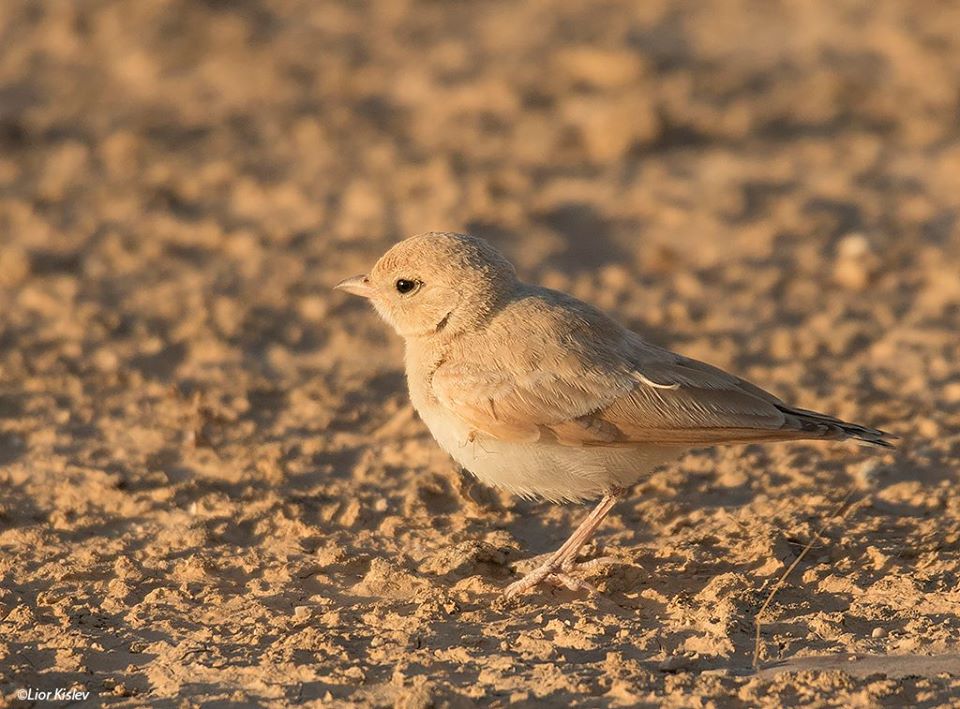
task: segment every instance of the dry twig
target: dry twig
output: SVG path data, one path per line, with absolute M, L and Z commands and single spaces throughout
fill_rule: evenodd
M 753 660 L 753 668 L 758 669 L 760 660 L 762 620 L 763 616 L 776 594 L 784 584 L 789 576 L 799 564 L 816 542 L 820 539 L 822 534 L 831 520 L 839 515 L 843 521 L 854 506 L 848 505 L 855 490 L 850 489 L 832 512 L 827 516 L 798 556 L 778 579 L 755 617 L 755 644 Z

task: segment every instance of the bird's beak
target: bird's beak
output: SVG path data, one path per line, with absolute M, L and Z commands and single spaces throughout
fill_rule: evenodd
M 366 298 L 370 298 L 373 294 L 373 290 L 366 275 L 359 275 L 345 279 L 337 284 L 334 289 L 344 290 L 349 293 Z

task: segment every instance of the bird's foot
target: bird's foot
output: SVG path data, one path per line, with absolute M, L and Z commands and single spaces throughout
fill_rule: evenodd
M 573 571 L 592 571 L 617 561 L 611 557 L 603 557 L 579 564 L 571 560 L 567 560 L 560 564 L 549 562 L 544 563 L 517 581 L 509 585 L 504 592 L 505 598 L 509 600 L 530 590 L 541 583 L 548 583 L 575 591 L 599 592 L 592 584 L 572 576 Z
M 596 591 L 592 586 L 571 576 L 557 566 L 551 565 L 549 566 L 542 566 L 529 573 L 519 580 L 509 585 L 504 592 L 505 598 L 510 600 L 530 590 L 541 583 L 549 583 L 577 591 L 583 590 Z
M 569 573 L 575 570 L 582 572 L 593 572 L 597 570 L 614 564 L 621 563 L 616 557 L 609 556 L 595 558 L 588 561 L 577 563 L 571 560 L 564 563 L 561 567 L 562 571 Z

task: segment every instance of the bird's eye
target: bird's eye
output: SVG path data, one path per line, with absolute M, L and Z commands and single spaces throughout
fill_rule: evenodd
M 398 279 L 395 284 L 396 290 L 402 294 L 409 294 L 418 288 L 420 284 L 417 281 L 405 279 Z

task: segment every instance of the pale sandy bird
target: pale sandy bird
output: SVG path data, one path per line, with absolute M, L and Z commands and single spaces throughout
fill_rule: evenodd
M 441 447 L 478 479 L 522 496 L 557 501 L 601 500 L 570 538 L 539 567 L 506 589 L 508 598 L 548 579 L 574 589 L 590 587 L 570 576 L 577 554 L 626 489 L 661 464 L 692 448 L 706 445 L 812 439 L 852 439 L 889 448 L 887 433 L 788 405 L 754 385 L 717 368 L 652 345 L 595 308 L 564 293 L 522 282 L 507 259 L 482 239 L 454 233 L 425 233 L 395 244 L 367 274 L 346 279 L 335 287 L 369 299 L 381 316 L 404 338 L 406 374 L 411 402 Z

